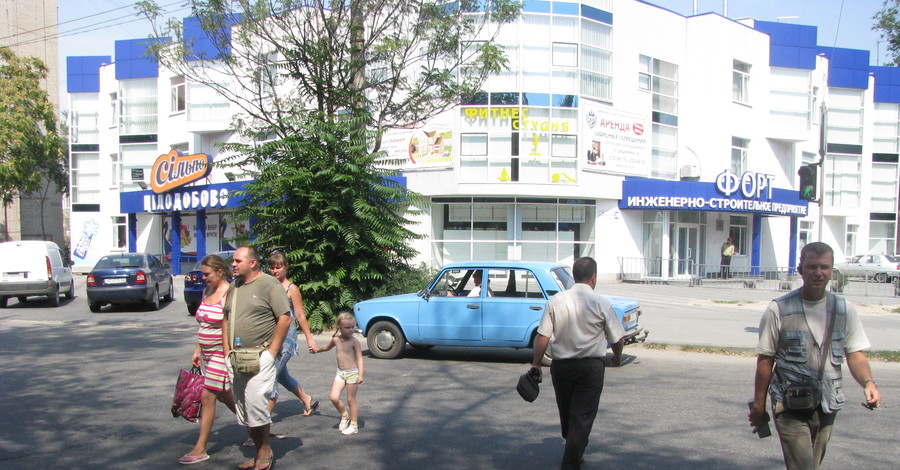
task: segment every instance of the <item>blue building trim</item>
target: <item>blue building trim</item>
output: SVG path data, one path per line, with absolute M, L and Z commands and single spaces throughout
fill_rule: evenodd
M 580 8 L 580 4 L 574 3 L 554 1 L 552 8 L 554 14 L 561 15 L 579 15 Z
M 592 19 L 605 24 L 612 25 L 613 23 L 613 15 L 612 13 L 582 4 L 581 7 L 581 17 Z
M 551 2 L 544 0 L 525 0 L 523 3 L 522 10 L 523 12 L 542 13 L 551 13 Z
M 137 252 L 137 219 L 136 214 L 131 213 L 127 215 L 127 226 L 128 248 L 129 252 L 133 253 Z
M 795 217 L 791 217 L 790 222 L 790 230 L 789 253 L 788 274 L 795 274 L 796 270 L 798 255 L 797 249 L 799 238 L 799 218 Z
M 870 51 L 853 49 L 819 46 L 818 52 L 825 55 L 829 60 L 828 86 L 837 87 L 859 89 L 867 89 L 870 70 L 869 61 Z
M 874 92 L 874 102 L 887 103 L 900 103 L 900 68 L 896 67 L 878 66 L 873 66 L 869 68 L 875 79 Z
M 818 53 L 817 44 L 817 27 L 764 21 L 754 21 L 754 29 L 770 36 L 770 66 L 775 66 L 814 70 L 816 63 L 816 57 Z
M 196 223 L 194 236 L 196 241 L 196 253 L 197 261 L 201 260 L 206 254 L 206 239 L 205 239 L 207 224 L 207 215 L 205 210 L 198 210 L 196 213 Z
M 181 260 L 182 256 L 181 247 L 181 215 L 179 211 L 172 214 L 171 221 L 171 225 L 169 228 L 171 243 L 171 265 L 172 273 L 177 275 L 181 274 Z
M 240 207 L 243 199 L 243 195 L 236 195 L 235 192 L 244 190 L 245 181 L 181 187 L 157 195 L 152 190 L 126 192 L 120 193 L 120 210 L 124 213 L 156 213 L 165 214 L 184 211 L 192 211 L 235 208 Z
M 67 93 L 95 93 L 100 91 L 100 79 L 99 74 L 101 66 L 112 63 L 111 56 L 70 56 L 66 58 L 67 70 Z
M 200 20 L 196 17 L 188 17 L 183 19 L 183 45 L 186 51 L 185 60 L 190 61 L 222 59 L 231 55 L 232 26 L 240 22 L 242 15 L 228 15 L 221 26 L 222 30 L 220 35 L 211 36 L 201 26 Z
M 751 252 L 750 265 L 751 267 L 750 274 L 755 276 L 760 274 L 761 254 L 762 224 L 762 215 L 758 213 L 753 215 L 752 222 Z
M 146 38 L 142 39 L 121 40 L 115 41 L 115 66 L 117 80 L 141 78 L 155 78 L 159 76 L 159 68 L 157 60 L 154 58 L 148 49 L 156 43 L 164 43 L 169 41 L 169 38 Z

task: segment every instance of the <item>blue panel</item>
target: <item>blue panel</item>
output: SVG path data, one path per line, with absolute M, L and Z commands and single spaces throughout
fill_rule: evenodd
M 243 196 L 235 195 L 234 191 L 244 191 L 245 181 L 215 184 L 188 186 L 179 187 L 161 194 L 156 194 L 151 190 L 124 192 L 120 193 L 120 208 L 123 213 L 142 213 L 149 212 L 160 213 L 185 212 L 190 213 L 197 210 L 205 210 L 241 207 Z M 202 201 L 208 201 L 205 206 Z
M 524 105 L 539 106 L 550 106 L 550 94 L 542 93 L 523 93 L 524 97 L 523 102 Z
M 148 51 L 149 46 L 157 42 L 168 42 L 171 38 L 163 38 L 159 39 L 143 39 L 121 40 L 115 42 L 116 80 L 139 78 L 153 78 L 158 77 L 158 64 L 156 60 Z
M 816 48 L 817 28 L 813 26 L 798 25 L 763 21 L 754 21 L 754 29 L 770 35 L 770 65 L 775 66 L 805 69 L 811 70 L 815 68 L 816 56 L 818 52 Z
M 71 56 L 66 58 L 67 62 L 67 93 L 95 92 L 99 92 L 99 70 L 102 65 L 110 64 L 112 61 L 110 56 L 87 56 L 73 57 Z
M 551 2 L 543 0 L 525 0 L 522 10 L 525 12 L 550 13 L 551 11 Z
M 183 22 L 184 32 L 184 45 L 186 50 L 191 53 L 186 55 L 185 59 L 189 61 L 220 59 L 229 56 L 231 52 L 231 26 L 238 23 L 241 17 L 240 15 L 233 15 L 228 19 L 223 27 L 224 38 L 225 44 L 217 44 L 218 39 L 214 41 L 207 32 L 202 29 L 199 19 L 195 17 L 184 18 Z
M 861 89 L 868 89 L 869 62 L 869 51 L 863 50 L 841 48 L 825 47 L 819 46 L 818 52 L 824 54 L 829 60 L 829 75 L 828 86 Z
M 581 15 L 586 18 L 592 19 L 606 24 L 613 25 L 613 15 L 612 13 L 582 4 L 581 7 Z
M 580 5 L 576 3 L 562 2 L 553 2 L 553 14 L 575 15 L 579 15 Z
M 552 97 L 552 102 L 554 107 L 559 107 L 578 108 L 578 96 L 574 95 L 570 95 L 554 94 Z

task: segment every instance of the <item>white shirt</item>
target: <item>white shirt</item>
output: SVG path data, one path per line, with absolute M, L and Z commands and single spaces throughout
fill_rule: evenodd
M 550 354 L 553 359 L 565 359 L 589 357 L 601 358 L 606 355 L 608 344 L 617 342 L 626 333 L 609 300 L 596 292 L 588 285 L 577 282 L 573 287 L 554 296 L 549 302 L 537 331 L 542 335 L 550 338 Z
M 781 329 L 780 312 L 777 302 L 772 301 L 767 308 L 761 319 L 759 327 L 759 340 L 756 350 L 757 354 L 768 356 L 775 356 Z M 855 307 L 851 302 L 846 301 L 846 333 L 844 348 L 847 354 L 869 348 L 870 344 L 862 327 L 860 319 Z M 826 329 L 827 303 L 827 297 L 817 301 L 810 301 L 802 300 L 804 307 L 804 312 L 809 330 L 816 342 L 820 345 Z

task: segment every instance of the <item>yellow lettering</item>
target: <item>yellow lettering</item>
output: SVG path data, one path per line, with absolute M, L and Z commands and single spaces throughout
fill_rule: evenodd
M 567 122 L 563 122 L 562 125 L 562 132 L 568 132 L 569 130 L 569 123 Z
M 545 131 L 549 130 L 549 122 L 545 121 L 543 121 L 540 126 L 540 130 Z
M 520 120 L 518 119 L 513 119 L 512 122 L 512 129 L 515 130 L 519 130 L 520 128 Z

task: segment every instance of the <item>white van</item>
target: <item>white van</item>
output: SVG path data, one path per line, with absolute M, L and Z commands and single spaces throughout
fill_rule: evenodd
M 53 307 L 58 306 L 60 293 L 64 291 L 66 298 L 74 298 L 74 281 L 70 267 L 65 263 L 58 245 L 48 241 L 13 241 L 0 244 L 0 308 L 5 308 L 10 297 L 16 297 L 20 303 L 25 302 L 28 296 L 46 296 Z

